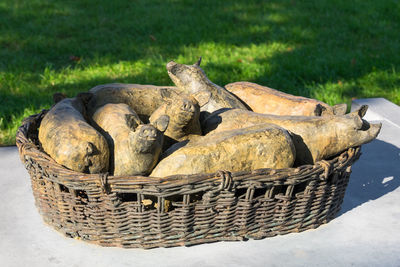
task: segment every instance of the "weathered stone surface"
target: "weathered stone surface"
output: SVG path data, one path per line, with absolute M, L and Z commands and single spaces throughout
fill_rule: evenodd
M 173 61 L 169 62 L 166 67 L 170 77 L 176 86 L 182 91 L 194 96 L 199 103 L 202 113 L 201 117 L 205 117 L 210 113 L 222 108 L 235 108 L 247 110 L 247 108 L 241 103 L 242 102 L 225 89 L 215 84 L 209 80 L 204 72 L 200 67 L 201 58 L 197 63 L 190 65 L 179 64 Z
M 327 104 L 317 100 L 288 94 L 274 89 L 249 82 L 235 82 L 225 85 L 225 88 L 244 102 L 255 112 L 259 113 L 279 115 L 317 116 L 334 115 L 342 115 L 346 114 L 347 104 L 340 104 L 332 107 Z
M 117 83 L 113 84 L 109 84 L 99 85 L 89 90 L 94 95 L 88 105 L 88 115 L 91 117 L 97 109 L 106 104 L 113 103 L 117 104 L 122 103 L 126 104 L 129 106 L 138 114 L 142 121 L 147 122 L 151 114 L 159 107 L 165 103 L 165 100 L 173 99 L 181 93 L 176 87 L 133 84 L 126 84 Z
M 142 123 L 135 111 L 125 104 L 106 104 L 97 110 L 94 114 L 92 119 L 96 126 L 106 138 L 110 148 L 110 172 L 117 176 L 128 175 L 146 175 L 151 172 L 158 160 L 161 151 L 163 139 L 163 133 L 168 125 L 169 117 L 164 115 L 155 120 L 152 125 Z
M 282 116 L 256 113 L 249 111 L 234 109 L 227 109 L 218 111 L 209 116 L 203 124 L 203 130 L 204 134 L 216 134 L 224 131 L 243 128 L 258 124 L 269 123 L 275 124 L 291 132 L 296 149 L 296 165 L 306 164 L 310 164 L 322 159 L 326 159 L 339 153 L 351 147 L 360 145 L 371 141 L 376 138 L 381 128 L 381 124 L 370 124 L 361 117 L 365 115 L 367 106 L 363 106 L 360 110 L 345 115 L 327 116 L 323 117 L 317 116 Z
M 203 136 L 193 136 L 190 141 L 188 140 L 175 144 L 163 154 L 163 158 L 154 169 L 150 176 L 161 177 L 177 174 L 213 173 L 220 170 L 235 171 L 248 171 L 261 168 L 282 168 L 291 167 L 295 159 L 295 149 L 289 133 L 285 130 L 277 126 L 264 124 L 242 129 L 231 130 L 213 135 Z
M 189 96 L 183 96 L 181 97 L 177 97 L 173 100 L 167 100 L 166 103 L 161 106 L 151 115 L 149 119 L 150 123 L 152 123 L 164 115 L 169 116 L 170 120 L 167 129 L 164 133 L 165 137 L 164 142 L 166 148 L 170 146 L 174 143 L 181 141 L 187 138 L 188 135 L 201 135 L 201 130 L 199 118 L 200 112 L 200 108 L 197 101 L 193 97 Z
M 108 171 L 109 161 L 109 151 L 107 143 L 104 137 L 85 121 L 85 102 L 89 101 L 91 94 L 83 93 L 74 98 L 68 98 L 62 99 L 59 94 L 54 98 L 59 102 L 52 107 L 42 120 L 39 130 L 39 140 L 45 152 L 49 154 L 56 162 L 68 168 L 79 172 L 92 173 L 100 173 Z

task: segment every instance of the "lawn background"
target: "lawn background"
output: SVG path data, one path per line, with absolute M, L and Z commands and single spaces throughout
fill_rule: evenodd
M 258 1 L 225 0 L 201 1 L 171 0 L 155 1 L 150 0 L 110 1 L 80 0 L 1 0 L 0 5 L 0 145 L 15 144 L 15 133 L 23 118 L 51 106 L 53 92 L 62 92 L 71 97 L 98 84 L 117 82 L 163 85 L 172 85 L 165 68 L 166 63 L 171 60 L 187 64 L 194 63 L 199 56 L 203 57 L 202 66 L 209 78 L 220 86 L 235 81 L 251 81 L 290 93 L 319 99 L 332 105 L 343 102 L 350 104 L 352 98 L 384 97 L 400 105 L 400 1 L 394 0 L 326 0 L 292 1 L 282 0 Z

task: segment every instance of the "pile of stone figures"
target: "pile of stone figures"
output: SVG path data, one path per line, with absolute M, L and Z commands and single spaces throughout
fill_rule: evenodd
M 347 105 L 343 104 L 331 106 L 316 100 L 287 94 L 273 89 L 249 82 L 237 82 L 228 84 L 223 88 L 211 82 L 200 67 L 201 58 L 197 63 L 190 65 L 179 64 L 172 61 L 167 64 L 167 71 L 176 87 L 131 84 L 109 84 L 97 86 L 70 99 L 59 93 L 54 95 L 55 103 L 42 120 L 39 130 L 39 140 L 43 150 L 58 163 L 74 171 L 88 173 L 109 173 L 116 176 L 148 175 L 158 177 L 180 174 L 212 173 L 220 170 L 231 171 L 248 171 L 263 168 L 284 168 L 314 163 L 319 160 L 328 159 L 350 148 L 372 141 L 379 133 L 382 124 L 371 124 L 361 118 L 366 114 L 367 106 L 363 106 L 359 110 L 346 114 Z

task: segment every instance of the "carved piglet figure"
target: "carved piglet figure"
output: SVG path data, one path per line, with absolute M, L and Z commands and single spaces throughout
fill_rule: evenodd
M 110 171 L 114 176 L 131 175 L 145 175 L 149 174 L 156 164 L 161 152 L 164 137 L 163 133 L 167 128 L 169 121 L 169 116 L 161 116 L 151 124 L 143 124 L 134 110 L 125 104 L 106 104 L 97 110 L 92 117 L 93 122 L 100 132 L 105 136 L 110 148 Z
M 201 114 L 200 117 L 200 122 L 211 113 L 222 108 L 232 108 L 248 110 L 246 106 L 236 97 L 224 88 L 217 85 L 210 81 L 200 66 L 201 60 L 200 57 L 199 61 L 192 65 L 179 64 L 171 60 L 166 66 L 168 73 L 171 79 L 178 88 L 180 90 L 188 94 L 190 94 L 199 102 Z
M 180 92 L 176 87 L 147 85 L 114 83 L 115 84 L 107 84 L 99 85 L 89 90 L 93 95 L 87 106 L 89 116 L 92 117 L 93 115 L 98 109 L 106 104 L 114 103 L 115 104 L 122 103 L 126 104 L 132 108 L 142 121 L 147 121 L 151 114 L 158 108 L 165 103 L 165 99 L 173 99 L 179 96 Z
M 174 143 L 185 140 L 191 135 L 201 135 L 201 128 L 199 119 L 200 113 L 200 108 L 197 101 L 193 97 L 189 96 L 182 96 L 174 98 L 174 101 L 170 100 L 164 100 L 167 102 L 161 106 L 151 115 L 149 119 L 150 123 L 157 121 L 161 116 L 167 115 L 170 119 L 168 127 L 164 134 L 165 136 L 164 144 L 164 148 L 168 148 L 170 146 Z
M 236 109 L 222 109 L 209 116 L 202 125 L 205 134 L 215 134 L 234 129 L 238 129 L 255 125 L 268 123 L 277 125 L 290 131 L 296 148 L 296 161 L 295 165 L 312 164 L 319 160 L 326 159 L 339 153 L 351 147 L 358 146 L 369 142 L 375 139 L 379 133 L 382 125 L 369 123 L 362 119 L 367 110 L 368 106 L 363 106 L 358 110 L 345 115 L 325 116 L 283 116 L 263 114 Z
M 163 158 L 154 169 L 150 176 L 159 177 L 164 177 L 177 174 L 182 174 L 189 175 L 199 173 L 213 173 L 221 170 L 225 170 L 233 172 L 240 171 L 249 171 L 262 168 L 275 168 L 277 169 L 291 167 L 295 159 L 296 153 L 293 142 L 288 131 L 275 125 L 267 124 L 262 124 L 240 129 L 236 129 L 217 133 L 216 135 L 198 136 L 192 136 L 191 140 L 187 140 L 175 144 L 162 154 Z
M 105 138 L 86 121 L 86 110 L 85 105 L 92 98 L 92 93 L 80 93 L 74 98 L 66 98 L 60 94 L 55 94 L 54 99 L 56 103 L 48 112 L 43 119 L 40 126 L 38 136 L 43 149 L 47 153 L 58 163 L 74 171 L 88 173 L 99 173 L 106 172 L 108 168 L 109 150 Z
M 249 82 L 235 82 L 225 85 L 225 88 L 230 92 L 239 98 L 249 106 L 251 110 L 258 113 L 280 115 L 303 116 L 323 116 L 342 115 L 346 114 L 347 104 L 340 104 L 332 106 L 320 101 L 300 96 L 291 95 L 268 87 Z

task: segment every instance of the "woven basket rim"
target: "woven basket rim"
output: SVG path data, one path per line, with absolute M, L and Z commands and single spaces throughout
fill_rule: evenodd
M 133 188 L 141 189 L 145 186 L 158 186 L 162 185 L 172 187 L 188 185 L 208 181 L 222 185 L 227 175 L 234 180 L 251 179 L 256 181 L 258 176 L 263 176 L 265 182 L 265 175 L 269 173 L 268 181 L 274 181 L 281 184 L 290 184 L 290 177 L 306 177 L 312 175 L 321 175 L 321 179 L 326 179 L 331 171 L 338 165 L 346 164 L 351 161 L 355 161 L 360 156 L 360 146 L 350 148 L 329 160 L 322 160 L 317 162 L 313 165 L 310 164 L 292 168 L 274 169 L 266 168 L 249 171 L 230 172 L 222 170 L 215 173 L 184 175 L 173 175 L 165 177 L 137 176 L 112 176 L 107 173 L 93 174 L 80 173 L 69 169 L 59 164 L 43 151 L 34 142 L 28 135 L 30 131 L 37 131 L 41 120 L 48 110 L 42 110 L 42 112 L 30 116 L 24 119 L 16 134 L 16 144 L 19 150 L 21 161 L 24 162 L 24 157 L 29 156 L 34 158 L 42 164 L 48 166 L 53 174 L 50 180 L 62 184 L 67 184 L 72 187 L 82 187 L 86 183 L 100 183 L 104 187 L 106 184 L 117 191 L 125 191 L 124 188 L 135 189 Z M 37 133 L 33 136 L 37 139 Z M 284 181 L 279 181 L 285 178 L 288 178 Z

